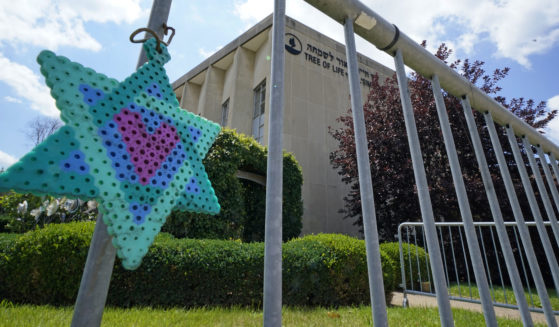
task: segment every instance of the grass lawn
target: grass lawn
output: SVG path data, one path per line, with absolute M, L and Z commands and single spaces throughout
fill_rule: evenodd
M 506 285 L 503 292 L 503 287 L 494 284 L 493 292 L 491 294 L 494 301 L 502 303 L 517 304 L 512 287 Z M 470 298 L 470 290 L 467 284 L 460 284 L 460 289 L 456 283 L 452 283 L 449 288 L 449 293 L 454 296 L 459 296 L 459 290 L 461 293 L 461 297 Z M 531 287 L 532 297 L 532 302 L 527 289 L 525 286 L 525 295 L 529 306 L 541 307 L 541 303 L 535 287 Z M 550 298 L 551 305 L 554 310 L 559 310 L 559 300 L 554 289 L 549 288 L 547 291 Z M 479 293 L 476 285 L 472 284 L 471 290 L 472 298 L 479 299 Z M 505 302 L 505 291 L 506 293 L 506 298 L 507 302 Z
M 102 326 L 195 326 L 262 326 L 263 315 L 261 311 L 242 308 L 222 309 L 224 308 L 173 309 L 133 308 L 131 309 L 107 308 L 104 313 Z M 317 308 L 310 309 L 298 308 L 284 308 L 282 326 L 300 326 L 304 327 L 317 326 L 372 326 L 371 309 L 367 306 L 359 307 L 344 307 L 335 309 Z M 70 325 L 72 314 L 72 307 L 62 307 L 22 305 L 14 305 L 3 303 L 0 307 L 0 326 L 12 327 L 25 326 L 57 327 Z M 388 310 L 389 326 L 440 326 L 437 308 L 412 308 L 390 307 Z M 453 310 L 456 326 L 485 326 L 482 314 L 464 310 Z M 522 326 L 521 322 L 516 320 L 499 319 L 499 326 Z

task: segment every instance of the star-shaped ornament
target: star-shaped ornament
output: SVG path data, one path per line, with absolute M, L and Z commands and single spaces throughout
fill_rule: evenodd
M 175 209 L 216 215 L 221 208 L 204 168 L 202 161 L 220 130 L 219 125 L 180 108 L 163 66 L 170 58 L 165 45 L 160 45 L 160 53 L 157 49 L 157 40 L 153 38 L 143 43 L 149 60 L 122 83 L 48 51 L 42 51 L 37 58 L 65 125 L 0 175 L 0 192 L 9 190 L 96 200 L 123 266 L 131 270 L 137 268 L 171 210 Z

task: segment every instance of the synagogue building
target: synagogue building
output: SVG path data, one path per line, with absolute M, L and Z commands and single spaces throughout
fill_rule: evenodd
M 302 234 L 317 233 L 341 233 L 357 236 L 358 232 L 352 220 L 344 219 L 339 211 L 344 205 L 343 199 L 349 188 L 341 181 L 341 177 L 331 167 L 328 154 L 337 149 L 336 141 L 328 134 L 328 126 L 339 127 L 336 119 L 347 112 L 350 102 L 345 46 L 286 16 L 285 53 L 285 85 L 283 145 L 285 150 L 294 154 L 302 168 L 304 182 L 302 191 L 304 207 Z M 174 82 L 173 87 L 182 108 L 244 134 L 251 135 L 265 147 L 268 142 L 268 124 L 271 66 L 272 30 L 272 16 L 270 15 Z M 372 73 L 379 73 L 381 80 L 394 74 L 392 70 L 362 55 L 358 55 L 359 70 L 363 99 L 368 95 Z

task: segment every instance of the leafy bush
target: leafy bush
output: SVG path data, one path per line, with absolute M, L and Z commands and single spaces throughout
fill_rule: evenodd
M 157 237 L 140 267 L 135 271 L 125 271 L 117 258 L 115 264 L 107 303 L 116 306 L 148 305 L 153 306 L 175 306 L 188 307 L 221 305 L 225 306 L 238 305 L 258 307 L 262 305 L 263 283 L 264 243 L 244 243 L 240 241 L 177 239 L 164 234 Z M 0 247 L 0 294 L 9 301 L 42 304 L 73 304 L 76 298 L 90 240 L 94 227 L 93 222 L 82 223 L 54 224 L 28 233 L 13 241 L 12 246 Z M 347 236 L 323 234 L 295 239 L 283 245 L 283 300 L 285 305 L 311 305 L 330 306 L 369 303 L 369 295 L 364 242 Z M 388 255 L 382 253 L 383 272 L 387 297 L 394 288 L 392 262 Z
M 266 176 L 267 149 L 261 145 L 252 138 L 228 129 L 223 129 L 212 146 L 203 162 L 210 180 L 221 205 L 221 213 L 215 216 L 175 211 L 169 216 L 162 230 L 171 233 L 177 237 L 221 239 L 241 239 L 247 242 L 264 240 L 265 187 L 254 182 L 240 179 L 235 176 L 238 170 L 256 174 Z M 302 220 L 303 207 L 301 197 L 302 175 L 301 169 L 293 155 L 289 153 L 283 153 L 283 239 L 288 240 L 299 235 L 302 227 Z
M 306 236 L 284 244 L 283 260 L 284 268 L 284 288 L 283 293 L 285 298 L 289 299 L 289 304 L 300 305 L 321 305 L 326 306 L 349 305 L 360 303 L 370 303 L 365 243 L 361 240 L 338 234 L 321 234 Z M 394 264 L 389 256 L 381 251 L 381 258 L 385 293 L 387 303 L 391 298 L 391 293 L 395 287 L 395 274 L 393 270 Z
M 423 248 L 420 247 L 413 244 L 402 243 L 403 256 L 404 260 L 404 267 L 406 283 L 406 289 L 412 289 L 412 281 L 413 283 L 413 289 L 420 289 L 420 282 L 425 282 L 430 280 L 428 275 L 429 257 Z M 390 257 L 394 263 L 396 281 L 395 286 L 402 286 L 400 257 L 399 242 L 390 242 L 388 243 L 384 243 L 380 245 L 380 249 Z

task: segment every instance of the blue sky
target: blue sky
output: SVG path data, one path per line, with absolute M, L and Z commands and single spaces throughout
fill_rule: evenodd
M 0 167 L 6 167 L 33 148 L 24 133 L 32 119 L 41 116 L 57 116 L 58 112 L 40 73 L 35 58 L 42 49 L 48 49 L 121 81 L 134 71 L 140 47 L 127 41 L 131 31 L 146 26 L 152 2 L 148 0 L 19 0 L 0 2 Z M 559 0 L 458 0 L 454 1 L 436 0 L 365 0 L 370 7 L 419 43 L 424 39 L 433 47 L 444 41 L 454 50 L 456 57 L 484 60 L 488 71 L 507 66 L 512 69 L 510 75 L 501 83 L 505 97 L 523 97 L 549 101 L 548 106 L 559 109 Z M 165 66 L 172 82 L 204 59 L 272 12 L 273 0 L 198 0 L 184 1 L 174 0 L 168 24 L 176 28 L 177 33 L 170 47 L 172 61 Z M 343 28 L 301 0 L 287 0 L 287 14 L 305 24 L 343 43 Z M 359 51 L 393 69 L 392 58 L 358 38 L 357 43 Z M 559 118 L 549 126 L 548 135 L 559 144 Z

